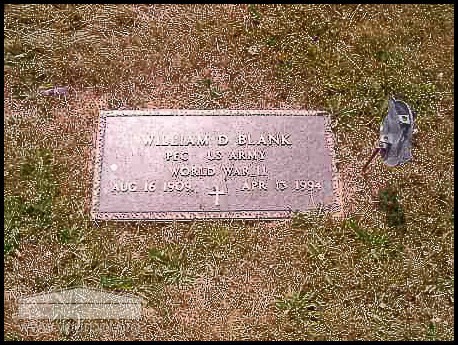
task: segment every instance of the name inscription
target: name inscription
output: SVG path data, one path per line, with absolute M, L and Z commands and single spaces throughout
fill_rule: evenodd
M 210 146 L 210 134 L 198 134 L 178 134 L 170 135 L 162 134 L 148 135 L 144 140 L 146 146 Z M 292 145 L 289 138 L 290 134 L 286 133 L 278 134 L 280 133 L 272 134 L 267 133 L 265 134 L 261 134 L 256 137 L 249 133 L 247 134 L 238 134 L 236 140 L 237 145 L 241 146 L 246 145 L 250 146 L 254 145 L 271 146 L 288 146 Z M 227 135 L 221 134 L 216 137 L 215 143 L 220 146 L 224 146 L 229 144 L 229 139 Z
M 309 116 L 287 111 L 271 111 L 271 116 L 235 115 L 236 111 L 188 111 L 180 116 L 163 116 L 173 111 L 163 110 L 147 114 L 130 111 L 107 112 L 102 115 L 99 151 L 100 167 L 98 178 L 100 185 L 95 187 L 93 210 L 96 218 L 111 219 L 166 219 L 228 217 L 252 218 L 250 214 L 264 215 L 268 218 L 281 218 L 293 211 L 304 211 L 315 208 L 320 204 L 335 204 L 335 199 L 331 153 L 329 149 L 329 129 L 326 117 L 315 114 Z M 208 116 L 216 112 L 224 115 Z

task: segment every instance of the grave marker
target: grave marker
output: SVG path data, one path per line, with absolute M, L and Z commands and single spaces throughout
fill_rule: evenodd
M 122 110 L 101 112 L 95 160 L 92 215 L 94 219 L 115 220 L 164 220 L 210 218 L 221 218 L 268 219 L 289 217 L 293 211 L 307 211 L 319 208 L 333 212 L 340 212 L 339 183 L 334 158 L 333 138 L 330 126 L 330 116 L 323 112 L 288 110 Z

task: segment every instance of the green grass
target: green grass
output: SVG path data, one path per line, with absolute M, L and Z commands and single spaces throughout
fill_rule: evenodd
M 5 341 L 21 341 L 22 339 L 21 335 L 15 333 L 9 332 L 11 333 L 5 333 L 4 338 Z
M 320 318 L 319 311 L 320 306 L 321 302 L 317 301 L 313 293 L 307 293 L 301 291 L 300 293 L 296 292 L 291 295 L 282 299 L 277 300 L 275 304 L 276 308 L 284 314 L 288 316 L 292 320 L 298 322 L 312 321 L 316 321 Z
M 128 290 L 132 289 L 132 285 L 133 283 L 131 278 L 127 277 L 119 276 L 121 277 L 115 276 L 101 276 L 100 283 L 103 288 L 114 289 Z
M 31 152 L 27 152 L 27 155 L 19 167 L 19 184 L 24 186 L 20 195 L 5 195 L 5 226 L 4 249 L 5 254 L 9 253 L 19 245 L 21 234 L 38 235 L 40 232 L 48 230 L 52 226 L 53 218 L 52 206 L 56 193 L 56 185 L 52 168 L 52 157 L 50 151 L 43 149 L 39 149 Z
M 245 340 L 452 340 L 454 331 L 454 176 L 453 5 L 172 5 L 23 5 L 5 5 L 4 22 L 4 167 L 4 289 L 28 294 L 81 285 L 137 294 L 146 299 L 148 313 L 121 337 L 136 340 Z M 189 223 L 91 222 L 89 215 L 92 183 L 92 144 L 100 109 L 147 108 L 203 109 L 296 108 L 330 111 L 344 196 L 344 219 L 335 219 L 321 212 L 295 214 L 289 222 L 197 221 Z M 380 122 L 387 112 L 387 99 L 393 94 L 402 95 L 418 114 L 418 130 L 413 143 L 413 160 L 402 167 L 389 168 L 376 158 L 367 176 L 358 174 L 377 140 Z M 77 330 L 63 336 L 59 329 L 48 333 L 26 332 L 15 318 L 15 303 L 5 307 L 5 331 L 7 339 L 96 339 L 118 337 L 108 332 L 85 334 Z M 37 91 L 55 86 L 71 86 L 68 97 L 42 97 Z
M 59 242 L 64 244 L 77 243 L 82 240 L 81 239 L 81 234 L 82 230 L 77 226 L 72 225 L 74 226 L 66 227 L 65 227 L 60 230 L 58 234 L 58 238 Z
M 177 248 L 169 247 L 165 250 L 159 250 L 155 248 L 151 248 L 148 254 L 151 263 L 146 268 L 159 279 L 169 284 L 184 283 L 189 283 L 193 281 L 194 277 L 188 274 L 183 264 L 184 264 L 183 260 L 184 250 L 179 251 L 178 253 Z
M 427 335 L 428 339 L 433 341 L 436 340 L 437 340 L 437 329 L 434 323 L 430 323 L 428 326 L 427 331 Z

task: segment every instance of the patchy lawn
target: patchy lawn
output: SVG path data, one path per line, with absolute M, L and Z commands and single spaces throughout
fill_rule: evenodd
M 453 5 L 5 5 L 4 20 L 4 182 L 5 339 L 127 339 L 189 340 L 193 339 L 452 340 L 454 332 L 454 180 Z M 345 219 L 339 220 L 320 214 L 298 214 L 290 220 L 272 222 L 208 221 L 169 224 L 92 222 L 89 215 L 92 180 L 93 139 L 100 110 L 139 108 L 238 109 L 261 108 L 325 109 L 332 115 L 338 162 L 344 188 Z M 17 297 L 79 285 L 137 294 L 147 301 L 141 321 L 129 324 L 86 323 L 90 332 L 71 322 L 52 322 L 41 328 L 17 317 Z M 364 178 L 359 172 L 378 138 L 378 130 L 391 94 L 400 94 L 419 113 L 411 163 L 391 169 L 378 159 Z M 55 86 L 70 86 L 68 96 L 44 97 L 38 91 Z

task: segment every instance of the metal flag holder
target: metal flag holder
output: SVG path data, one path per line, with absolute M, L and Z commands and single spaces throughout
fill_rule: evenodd
M 412 158 L 411 151 L 413 130 L 416 117 L 416 113 L 403 101 L 391 97 L 388 106 L 388 114 L 383 120 L 380 129 L 380 138 L 378 144 L 374 149 L 369 159 L 363 167 L 362 174 L 366 172 L 369 165 L 379 152 L 385 164 L 389 166 L 397 166 L 403 164 Z

